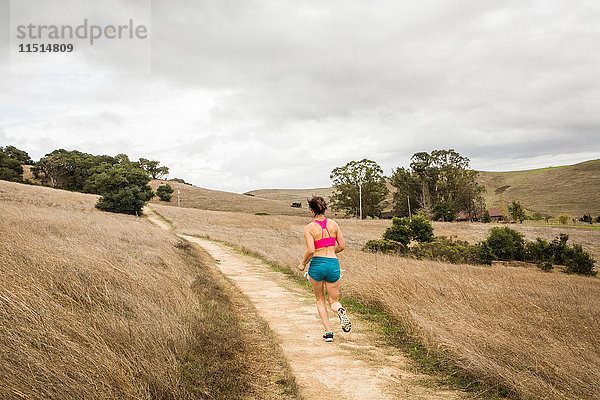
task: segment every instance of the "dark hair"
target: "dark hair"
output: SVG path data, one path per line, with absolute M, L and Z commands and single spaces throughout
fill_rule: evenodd
M 316 215 L 323 214 L 327 208 L 326 202 L 325 201 L 323 197 L 319 196 L 313 195 L 311 199 L 308 200 L 308 204 L 310 208 L 315 214 Z

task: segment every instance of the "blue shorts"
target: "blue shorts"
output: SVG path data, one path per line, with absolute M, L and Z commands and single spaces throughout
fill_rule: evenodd
M 328 283 L 334 283 L 338 281 L 340 277 L 340 267 L 338 258 L 320 257 L 313 257 L 310 262 L 308 271 L 308 275 L 315 281 L 321 281 L 325 279 Z

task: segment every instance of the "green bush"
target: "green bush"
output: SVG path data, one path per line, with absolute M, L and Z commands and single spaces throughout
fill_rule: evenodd
M 590 214 L 584 214 L 579 220 L 579 221 L 584 222 L 591 224 L 594 222 L 594 221 Z
M 570 220 L 570 216 L 566 214 L 562 214 L 564 215 L 559 216 L 559 220 L 560 224 L 566 225 L 569 221 Z
M 565 251 L 565 257 L 566 261 L 565 264 L 567 273 L 575 273 L 585 275 L 590 275 L 594 276 L 598 273 L 594 270 L 595 260 L 589 253 L 584 250 L 580 244 L 573 244 L 573 247 L 568 247 Z
M 156 195 L 160 198 L 161 201 L 164 201 L 169 202 L 170 201 L 172 197 L 172 193 L 174 192 L 173 188 L 170 185 L 166 184 L 158 187 L 156 191 Z
M 496 258 L 496 259 L 509 261 L 514 260 L 523 260 L 525 242 L 521 233 L 507 227 L 494 227 L 490 229 L 490 236 L 484 241 L 488 244 Z
M 363 251 L 389 253 L 402 253 L 406 252 L 407 248 L 403 243 L 397 241 L 385 239 L 380 239 L 378 240 L 370 240 L 363 246 Z
M 433 228 L 431 224 L 428 220 L 421 216 L 413 217 L 409 223 L 409 227 L 411 238 L 419 243 L 432 242 L 434 239 Z
M 405 245 L 409 244 L 412 239 L 420 243 L 429 242 L 434 241 L 433 228 L 430 222 L 422 217 L 418 216 L 411 219 L 404 217 L 399 218 L 395 216 L 392 220 L 392 226 L 386 229 L 383 235 L 383 239 L 391 240 L 399 242 Z
M 493 261 L 497 260 L 497 256 L 495 254 L 493 250 L 490 246 L 486 241 L 481 241 L 471 247 L 471 251 L 475 260 L 479 263 L 487 265 L 491 265 Z
M 468 242 L 458 240 L 454 241 L 450 238 L 443 236 L 438 236 L 434 241 L 430 242 L 419 243 L 413 246 L 409 250 L 409 254 L 413 257 L 419 259 L 429 259 L 452 263 L 473 263 L 477 262 L 475 257 Z
M 409 226 L 409 219 L 406 217 L 397 218 L 399 217 L 394 217 L 392 220 L 392 226 L 386 229 L 386 230 L 382 236 L 383 239 L 397 242 L 401 243 L 406 247 L 410 242 L 411 238 Z
M 154 196 L 154 191 L 146 184 L 150 181 L 150 177 L 140 168 L 135 163 L 123 162 L 107 168 L 104 172 L 97 174 L 90 178 L 88 184 L 98 193 L 102 195 L 95 206 L 100 210 L 134 215 L 140 213 L 145 204 Z
M 485 210 L 482 218 L 482 222 L 485 223 L 491 223 L 492 221 L 491 217 L 488 210 Z
M 600 223 L 600 215 L 598 215 L 595 221 L 598 223 Z

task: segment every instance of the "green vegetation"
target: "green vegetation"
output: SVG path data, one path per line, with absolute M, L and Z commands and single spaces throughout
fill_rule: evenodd
M 568 235 L 562 233 L 551 242 L 538 237 L 535 241 L 529 242 L 525 240 L 523 234 L 508 227 L 494 227 L 490 229 L 489 236 L 484 240 L 472 245 L 465 241 L 457 240 L 443 236 L 433 237 L 433 231 L 426 228 L 429 221 L 417 218 L 413 228 L 407 218 L 394 218 L 393 225 L 382 235 L 382 239 L 368 241 L 363 248 L 364 251 L 373 252 L 391 253 L 419 259 L 427 259 L 460 264 L 480 264 L 491 265 L 492 261 L 522 261 L 534 263 L 541 269 L 546 271 L 553 269 L 554 265 L 565 265 L 565 272 L 586 275 L 597 275 L 594 258 L 578 244 L 567 245 Z M 411 239 L 417 240 L 416 244 L 409 246 Z
M 364 159 L 360 161 L 352 161 L 341 167 L 335 168 L 330 175 L 334 188 L 334 192 L 331 198 L 332 208 L 336 210 L 342 210 L 348 215 L 353 215 L 358 216 L 362 213 L 363 218 L 368 217 L 379 217 L 382 211 L 385 206 L 384 201 L 389 191 L 386 185 L 386 179 L 380 166 L 374 161 Z M 360 206 L 362 202 L 362 211 Z
M 136 215 L 140 214 L 143 207 L 154 195 L 154 193 L 148 184 L 150 177 L 140 168 L 134 163 L 124 161 L 118 164 L 110 166 L 103 166 L 104 171 L 93 175 L 87 183 L 95 192 L 102 195 L 95 206 L 99 209 L 105 211 L 115 212 Z
M 412 155 L 410 169 L 399 168 L 394 171 L 390 181 L 396 189 L 394 196 L 394 212 L 398 215 L 408 216 L 408 206 L 410 201 L 411 211 L 419 210 L 428 218 L 446 221 L 454 221 L 458 212 L 465 212 L 470 219 L 478 219 L 483 214 L 484 204 L 481 194 L 485 189 L 477 183 L 478 172 L 473 170 L 469 169 L 470 160 L 450 148 L 449 150 L 434 150 L 430 153 L 419 152 Z
M 513 201 L 511 205 L 508 206 L 508 210 L 511 217 L 513 221 L 517 221 L 521 223 L 527 218 L 525 211 L 525 210 L 522 206 L 518 201 Z
M 571 218 L 570 217 L 569 215 L 564 214 L 560 216 L 559 219 L 560 224 L 565 225 L 569 222 Z
M 158 187 L 156 191 L 156 195 L 160 198 L 160 200 L 168 202 L 170 201 L 172 197 L 172 193 L 174 192 L 173 188 L 170 185 L 166 184 Z
M 144 158 L 140 158 L 139 161 L 140 167 L 153 179 L 159 179 L 169 174 L 169 168 L 165 166 L 160 167 L 160 162 L 156 160 L 149 160 Z
M 12 158 L 1 150 L 3 148 L 0 148 L 0 180 L 3 180 L 15 182 L 22 182 L 23 171 L 23 167 L 19 161 Z
M 10 145 L 5 147 L 0 146 L 0 153 L 3 153 L 10 158 L 17 161 L 23 165 L 33 165 L 33 162 L 28 153 L 15 147 L 15 146 Z

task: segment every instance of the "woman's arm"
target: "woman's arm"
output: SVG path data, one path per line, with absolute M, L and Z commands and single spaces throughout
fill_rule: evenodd
M 304 229 L 304 235 L 307 249 L 303 258 L 302 262 L 298 265 L 298 269 L 303 271 L 305 267 L 307 263 L 311 260 L 315 252 L 314 243 L 314 239 L 312 235 L 310 233 L 309 228 L 307 225 Z
M 336 238 L 337 244 L 335 250 L 335 254 L 339 253 L 345 249 L 345 242 L 340 228 L 339 225 L 338 226 L 336 222 L 337 229 Z

